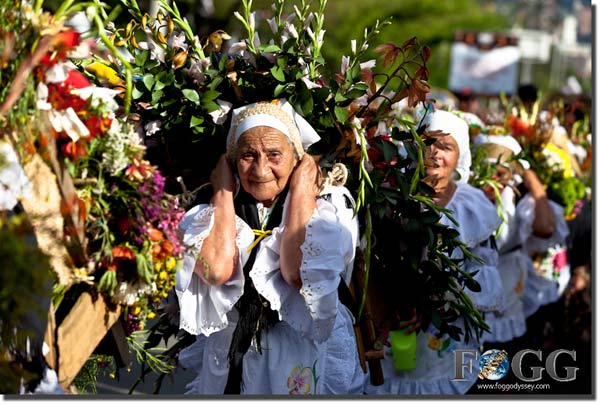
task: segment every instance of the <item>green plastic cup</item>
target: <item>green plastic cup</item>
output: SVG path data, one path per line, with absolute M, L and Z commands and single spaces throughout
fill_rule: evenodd
M 394 366 L 396 370 L 401 371 L 411 370 L 415 368 L 416 364 L 416 334 L 414 331 L 407 335 L 403 330 L 395 330 L 389 332 L 389 340 L 390 342 Z

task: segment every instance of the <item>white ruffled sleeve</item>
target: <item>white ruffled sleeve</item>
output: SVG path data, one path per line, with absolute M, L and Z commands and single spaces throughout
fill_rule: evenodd
M 194 335 L 202 334 L 207 336 L 223 329 L 228 325 L 227 314 L 242 295 L 244 283 L 243 266 L 248 256 L 245 252 L 246 248 L 251 244 L 254 238 L 252 231 L 240 218 L 236 216 L 236 223 L 237 233 L 236 242 L 240 253 L 237 266 L 230 280 L 219 286 L 212 286 L 203 281 L 194 271 L 197 253 L 201 250 L 203 242 L 209 234 L 214 224 L 214 207 L 203 204 L 194 207 L 186 213 L 180 224 L 180 229 L 183 234 L 183 243 L 186 247 L 183 260 L 183 265 L 176 275 L 176 291 L 180 308 L 180 328 Z
M 569 233 L 569 229 L 566 221 L 564 217 L 564 211 L 563 207 L 553 201 L 549 200 L 550 205 L 554 213 L 556 220 L 555 230 L 552 236 L 548 238 L 544 238 L 538 237 L 532 234 L 533 230 L 533 223 L 535 216 L 535 201 L 532 196 L 528 193 L 518 202 L 516 210 L 517 219 L 516 223 L 519 225 L 518 236 L 525 251 L 529 253 L 534 252 L 543 252 L 553 246 L 560 244 L 564 244 Z
M 279 312 L 279 317 L 308 338 L 318 342 L 323 342 L 329 337 L 334 325 L 339 303 L 337 289 L 343 273 L 354 258 L 353 234 L 358 232 L 358 228 L 353 229 L 352 223 L 340 220 L 340 211 L 347 208 L 334 205 L 335 198 L 326 199 L 322 198 L 317 200 L 317 206 L 306 227 L 305 241 L 301 247 L 302 259 L 300 270 L 302 286 L 299 291 L 288 284 L 282 277 L 279 264 L 281 235 L 284 227 L 274 228 L 272 236 L 263 242 L 250 275 L 258 292 L 269 301 L 271 308 Z M 286 201 L 283 215 L 285 219 Z

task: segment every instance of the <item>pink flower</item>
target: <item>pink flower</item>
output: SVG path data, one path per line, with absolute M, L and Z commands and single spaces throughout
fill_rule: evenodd
M 289 394 L 296 395 L 306 395 L 310 393 L 311 388 L 310 384 L 312 380 L 312 374 L 311 370 L 307 367 L 303 367 L 299 365 L 293 368 L 288 378 L 287 383 L 289 389 Z
M 555 271 L 560 271 L 567 266 L 568 262 L 567 254 L 566 249 L 561 249 L 561 250 L 555 253 L 552 259 Z

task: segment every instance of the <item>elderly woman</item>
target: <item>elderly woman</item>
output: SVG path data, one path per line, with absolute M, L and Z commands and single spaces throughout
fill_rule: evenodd
M 354 201 L 346 187 L 327 185 L 321 190 L 320 171 L 314 159 L 304 151 L 319 138 L 313 128 L 284 99 L 248 105 L 234 110 L 227 142 L 227 152 L 218 162 L 210 177 L 214 192 L 210 203 L 191 208 L 181 224 L 187 249 L 183 269 L 178 273 L 176 289 L 181 310 L 180 328 L 198 336 L 196 343 L 180 353 L 180 362 L 186 368 L 195 368 L 199 375 L 187 387 L 190 394 L 350 394 L 363 392 L 364 374 L 359 363 L 351 313 L 338 298 L 338 285 L 350 280 L 359 227 L 353 213 Z
M 435 190 L 434 202 L 450 211 L 458 226 L 453 223 L 447 215 L 443 214 L 440 222 L 459 231 L 459 239 L 466 244 L 473 254 L 482 259 L 483 263 L 467 259 L 461 264 L 468 273 L 479 272 L 473 277 L 481 285 L 481 292 L 465 290 L 479 311 L 483 313 L 502 309 L 504 304 L 501 283 L 496 267 L 497 261 L 497 251 L 493 242 L 493 235 L 500 223 L 496 210 L 482 191 L 467 184 L 471 161 L 468 124 L 456 115 L 448 111 L 436 110 L 427 114 L 423 120 L 425 135 L 436 139 L 426 152 L 428 180 Z M 463 375 L 457 375 L 457 363 L 455 352 L 459 349 L 477 350 L 480 344 L 473 338 L 469 342 L 452 340 L 449 336 L 441 334 L 432 323 L 424 330 L 418 331 L 416 338 L 416 363 L 414 368 L 409 370 L 395 370 L 391 350 L 385 348 L 382 363 L 385 384 L 378 386 L 367 386 L 367 394 L 413 395 L 449 395 L 466 393 L 477 379 L 479 369 L 476 358 L 464 358 L 465 362 L 472 361 L 471 367 L 460 368 Z M 418 324 L 409 321 L 406 331 L 416 330 Z M 462 253 L 457 249 L 451 256 L 456 259 L 462 259 Z M 464 330 L 464 323 L 459 319 L 454 325 Z

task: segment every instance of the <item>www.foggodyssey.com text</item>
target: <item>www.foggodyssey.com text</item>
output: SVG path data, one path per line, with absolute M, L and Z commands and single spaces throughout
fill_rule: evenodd
M 481 383 L 476 385 L 478 389 L 490 390 L 513 391 L 528 391 L 539 390 L 550 389 L 550 384 L 548 383 L 543 384 L 515 383 L 500 383 L 497 382 L 493 383 Z

